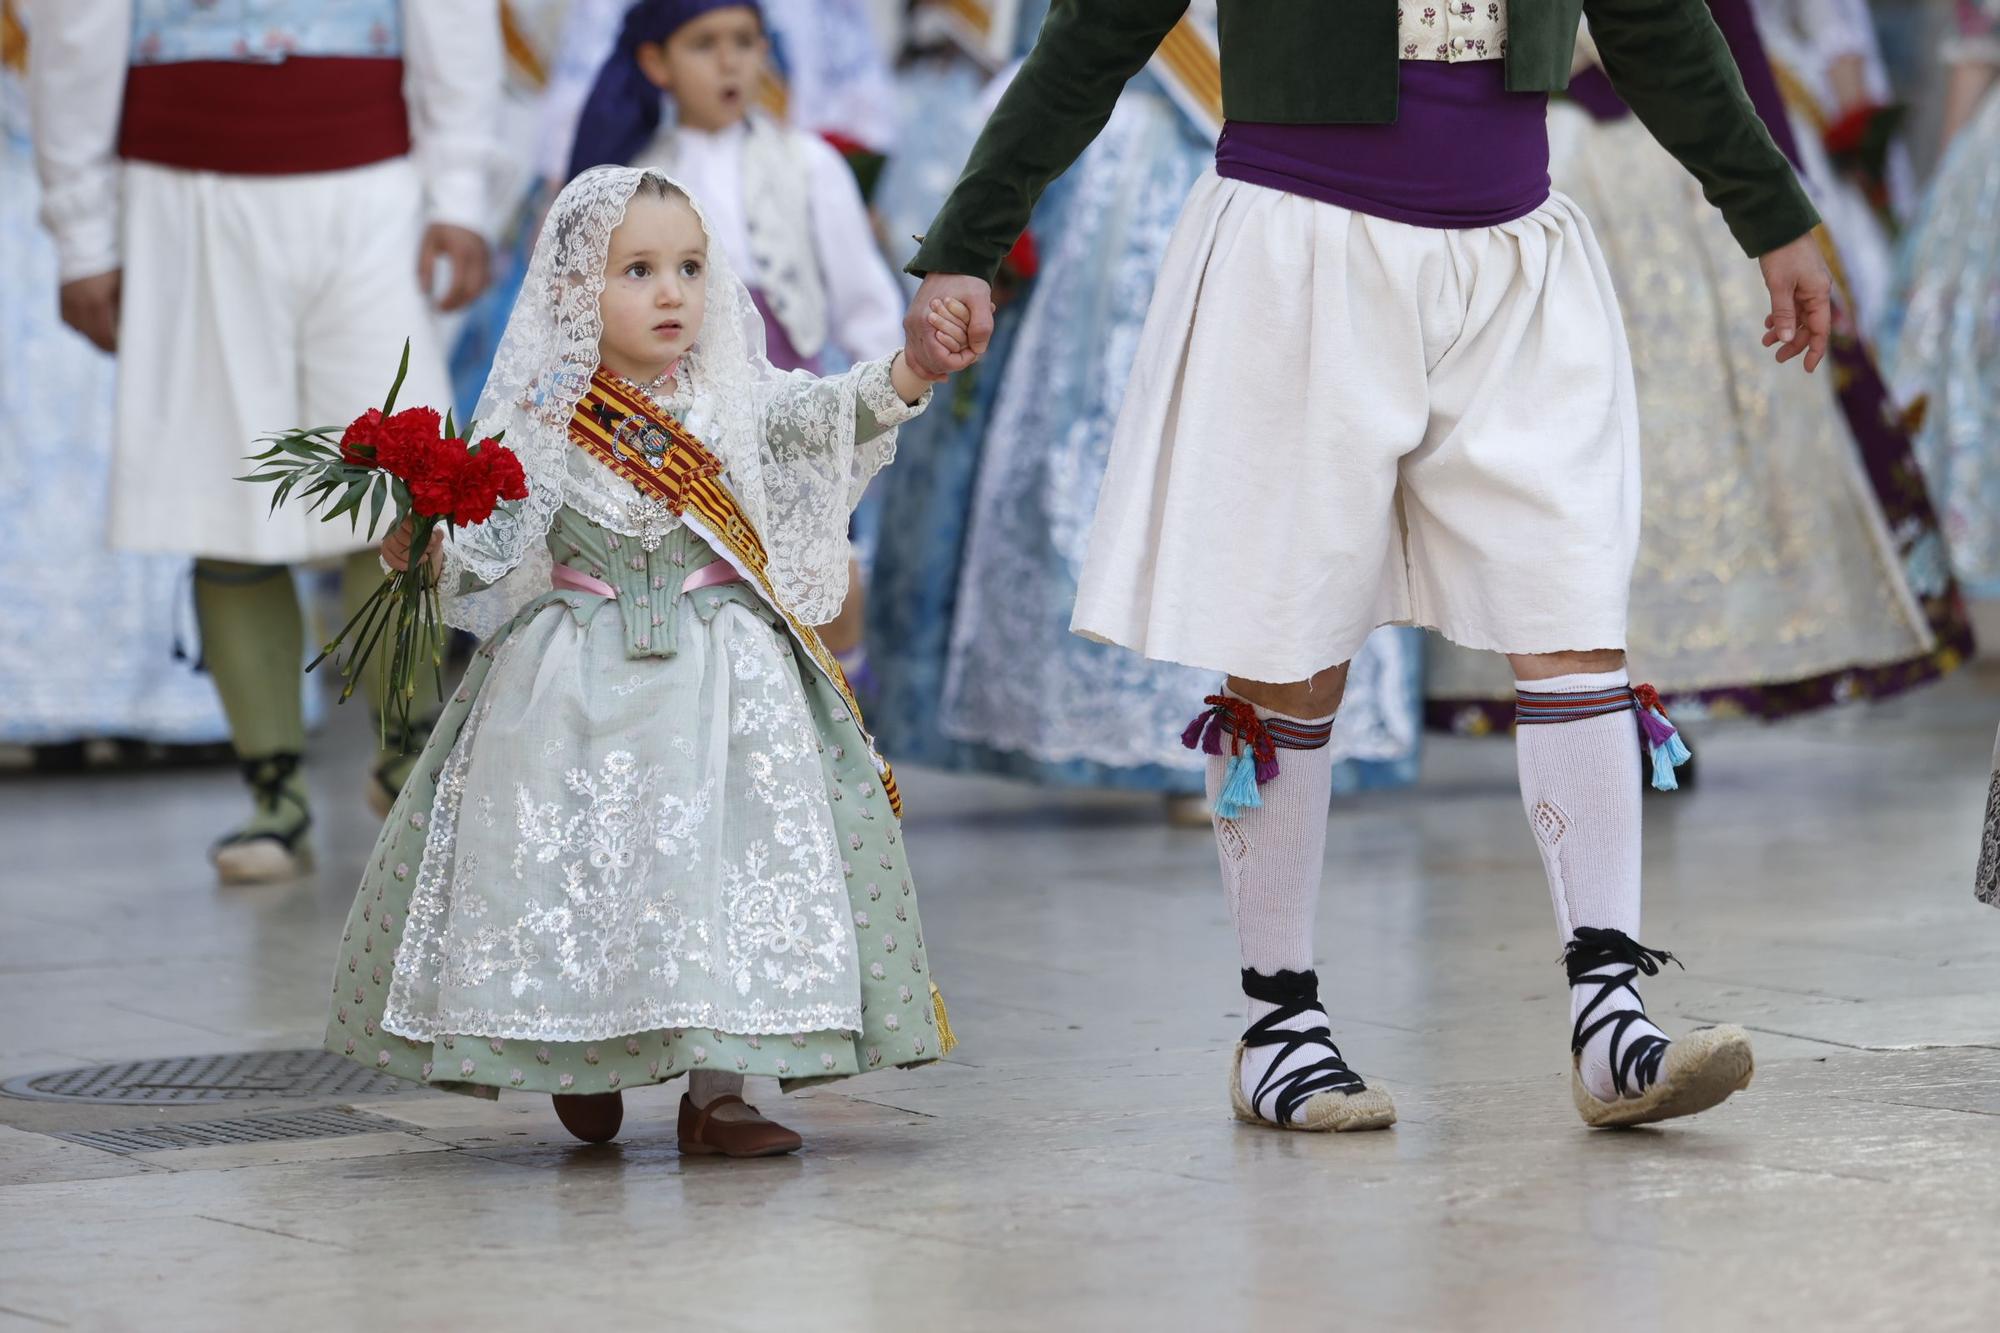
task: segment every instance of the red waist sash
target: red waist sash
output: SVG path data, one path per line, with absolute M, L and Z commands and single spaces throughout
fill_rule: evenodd
M 302 174 L 350 169 L 408 155 L 411 148 L 409 114 L 403 93 L 404 63 L 399 59 L 303 57 L 273 63 L 206 61 L 134 66 L 128 71 L 119 141 L 121 157 L 177 168 L 247 175 Z

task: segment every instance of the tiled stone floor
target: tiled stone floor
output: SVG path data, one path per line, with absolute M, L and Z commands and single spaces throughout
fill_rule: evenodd
M 209 1106 L 159 1113 L 0 1099 L 0 1330 L 642 1329 L 793 1330 L 1344 1329 L 1464 1330 L 1993 1329 L 2000 1306 L 2000 916 L 1969 896 L 2000 682 L 1988 671 L 1898 704 L 1785 727 L 1704 732 L 1700 789 L 1649 803 L 1647 940 L 1688 960 L 1646 991 L 1667 1026 L 1733 1019 L 1757 1034 L 1761 1069 L 1752 1089 L 1711 1115 L 1658 1130 L 1593 1135 L 1568 1107 L 1558 947 L 1504 743 L 1434 742 L 1422 789 L 1344 802 L 1334 813 L 1319 952 L 1342 1046 L 1398 1096 L 1403 1121 L 1390 1133 L 1316 1139 L 1234 1126 L 1222 1095 L 1226 1052 L 1240 1024 L 1232 950 L 1207 835 L 1168 829 L 1152 801 L 1055 795 L 988 781 L 905 772 L 928 937 L 964 1043 L 948 1068 L 871 1076 L 783 1103 L 810 1148 L 798 1158 L 731 1165 L 676 1157 L 670 1088 L 632 1094 L 622 1144 L 576 1148 L 533 1096 L 486 1104 L 426 1092 L 364 1103 L 407 1129 L 345 1138 L 118 1156 L 48 1136 L 162 1114 L 207 1119 L 257 1106 Z M 210 884 L 201 851 L 235 810 L 235 780 L 225 772 L 0 784 L 0 1077 L 122 1058 L 315 1045 L 332 946 L 371 833 L 359 800 L 357 718 L 346 716 L 315 759 L 325 826 L 320 873 L 298 886 L 223 891 Z

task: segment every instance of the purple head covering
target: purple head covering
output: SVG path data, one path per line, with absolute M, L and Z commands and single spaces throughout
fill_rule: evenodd
M 627 10 L 618 39 L 595 81 L 581 113 L 569 163 L 571 178 L 591 167 L 606 164 L 627 165 L 656 135 L 662 116 L 662 94 L 637 65 L 637 48 L 644 43 L 663 43 L 689 22 L 721 8 L 746 7 L 756 11 L 761 23 L 765 18 L 756 0 L 640 0 Z

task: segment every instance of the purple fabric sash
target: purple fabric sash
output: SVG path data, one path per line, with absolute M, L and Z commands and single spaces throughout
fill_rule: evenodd
M 1529 214 L 1549 197 L 1546 94 L 1506 91 L 1504 61 L 1452 62 L 1402 61 L 1398 118 L 1391 124 L 1282 124 L 1229 121 L 1215 152 L 1217 174 L 1396 221 L 1438 229 L 1495 226 Z
M 817 375 L 822 373 L 823 360 L 819 357 L 804 357 L 797 350 L 760 289 L 751 289 L 752 300 L 764 322 L 767 338 L 767 358 L 773 366 L 782 371 L 805 370 Z

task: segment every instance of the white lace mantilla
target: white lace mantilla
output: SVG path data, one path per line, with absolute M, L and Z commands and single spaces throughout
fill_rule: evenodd
M 706 318 L 694 348 L 683 359 L 665 402 L 723 463 L 730 487 L 765 541 L 770 581 L 780 602 L 807 623 L 823 623 L 836 615 L 847 593 L 847 525 L 866 483 L 895 453 L 895 427 L 928 404 L 905 405 L 895 391 L 888 360 L 868 362 L 834 378 L 777 370 L 766 358 L 763 320 L 720 246 L 710 241 Z M 486 638 L 550 585 L 545 538 L 557 512 L 569 503 L 616 531 L 637 536 L 632 488 L 595 465 L 579 465 L 567 436 L 569 421 L 599 364 L 600 300 L 610 239 L 645 171 L 599 166 L 570 182 L 550 210 L 477 410 L 481 432 L 500 431 L 524 464 L 530 494 L 526 500 L 498 511 L 484 524 L 451 533 L 445 548 L 445 609 L 447 621 Z

